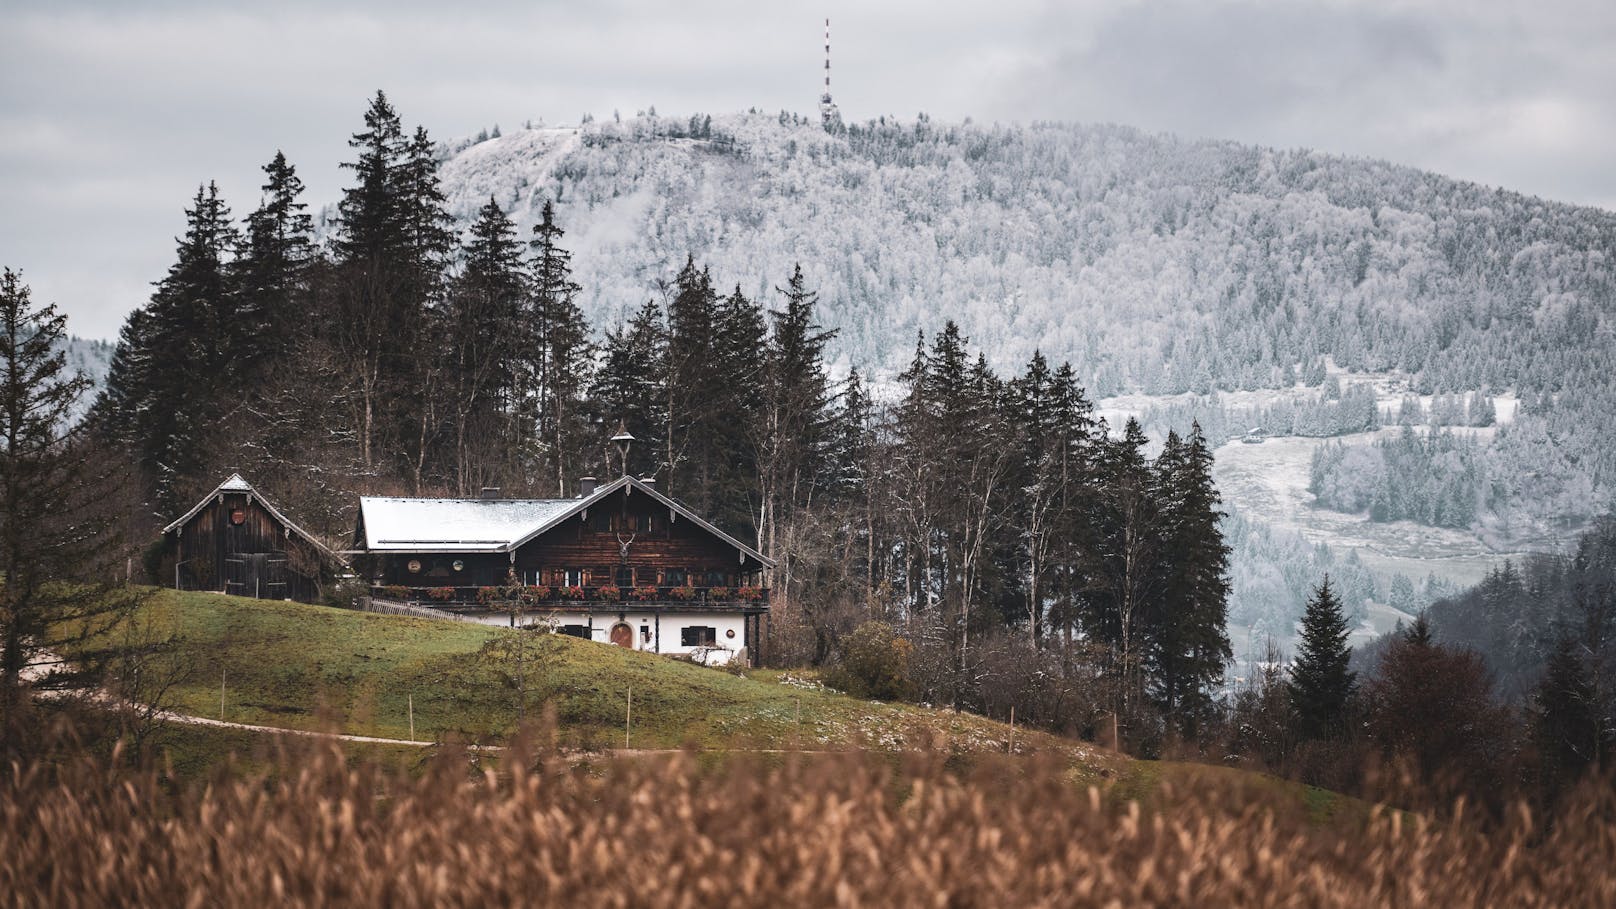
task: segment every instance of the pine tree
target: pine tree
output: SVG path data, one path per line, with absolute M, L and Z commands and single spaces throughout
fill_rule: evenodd
M 233 371 L 244 384 L 262 382 L 271 371 L 289 362 L 299 333 L 307 330 L 309 270 L 315 259 L 312 219 L 302 198 L 303 184 L 282 152 L 278 152 L 263 169 L 266 175 L 261 204 L 248 218 L 240 257 L 235 261 L 234 277 L 240 301 L 238 318 L 232 332 Z
M 361 467 L 373 470 L 383 453 L 393 455 L 395 466 L 411 475 L 417 490 L 422 485 L 429 448 L 439 424 L 431 416 L 435 375 L 428 367 L 436 358 L 421 355 L 431 340 L 424 335 L 429 312 L 441 303 L 446 267 L 455 241 L 437 173 L 436 149 L 422 128 L 406 139 L 398 116 L 380 91 L 365 114 L 366 129 L 352 137 L 349 144 L 360 151 L 356 161 L 342 165 L 355 172 L 357 183 L 346 189 L 339 207 L 339 233 L 335 241 L 338 269 L 332 336 L 337 360 L 347 368 L 357 403 L 353 420 Z
M 518 393 L 519 362 L 529 348 L 520 336 L 528 287 L 520 243 L 515 238 L 515 228 L 492 197 L 474 221 L 464 252 L 464 264 L 437 316 L 438 335 L 445 340 L 443 388 L 454 428 L 452 464 L 455 485 L 460 495 L 470 494 L 475 488 L 498 481 L 518 441 L 515 401 Z
M 654 300 L 646 303 L 628 322 L 607 333 L 601 367 L 594 375 L 592 390 L 593 405 L 605 431 L 596 433 L 595 444 L 599 463 L 607 474 L 618 468 L 607 439 L 619 424 L 637 438 L 625 470 L 638 477 L 656 474 L 667 445 L 663 434 L 667 428 L 668 336 L 661 309 Z
M 535 413 L 532 425 L 538 429 L 539 447 L 548 454 L 549 467 L 555 478 L 557 494 L 563 494 L 577 466 L 587 460 L 589 437 L 587 389 L 591 383 L 594 355 L 589 328 L 574 298 L 581 288 L 571 280 L 570 255 L 559 243 L 565 233 L 555 220 L 553 203 L 546 199 L 531 239 L 534 322 L 538 329 L 536 366 L 532 394 Z
M 199 481 L 208 432 L 225 406 L 240 398 L 240 390 L 227 381 L 230 346 L 220 343 L 237 317 L 230 261 L 239 239 L 215 184 L 200 188 L 187 212 L 187 231 L 178 244 L 176 260 L 146 306 L 136 330 L 125 333 L 123 340 L 141 346 L 121 351 L 123 371 L 110 377 L 106 405 L 132 409 L 110 417 L 111 424 L 126 429 L 159 516 L 175 513 L 189 484 Z
M 1181 442 L 1172 436 L 1157 463 L 1164 578 L 1157 614 L 1148 622 L 1154 632 L 1148 659 L 1157 702 L 1182 735 L 1192 737 L 1213 712 L 1213 693 L 1232 654 L 1226 630 L 1227 602 L 1231 588 L 1227 574 L 1231 550 L 1220 531 L 1220 497 L 1211 476 L 1212 455 L 1198 423 L 1193 423 L 1189 438 Z
M 1533 737 L 1538 747 L 1541 763 L 1540 777 L 1545 793 L 1551 800 L 1592 769 L 1600 766 L 1613 743 L 1612 731 L 1606 724 L 1595 681 L 1579 653 L 1579 644 L 1568 635 L 1561 635 L 1550 653 L 1543 676 L 1533 694 L 1530 711 Z
M 833 437 L 833 397 L 823 361 L 825 347 L 837 332 L 822 330 L 814 318 L 815 293 L 808 290 L 799 264 L 784 288 L 775 289 L 785 297 L 785 309 L 770 311 L 772 323 L 761 382 L 761 411 L 754 440 L 760 497 L 757 533 L 760 550 L 777 562 L 775 576 L 787 583 L 773 585 L 788 598 L 795 595 L 792 589 L 794 545 L 794 525 L 798 510 L 812 506 L 821 494 L 829 492 L 834 479 L 828 463 Z
M 1356 688 L 1355 675 L 1349 668 L 1351 650 L 1346 644 L 1350 631 L 1341 603 L 1335 594 L 1326 575 L 1305 608 L 1297 657 L 1290 670 L 1288 688 L 1298 736 L 1302 740 L 1331 738 L 1343 734 L 1348 705 Z
M 19 275 L 7 268 L 0 275 L 0 578 L 0 744 L 0 756 L 12 755 L 28 741 L 23 722 L 28 703 L 24 693 L 23 671 L 40 654 L 66 652 L 105 632 L 134 602 L 132 589 L 107 587 L 104 555 L 115 544 L 92 465 L 98 461 L 85 450 L 86 436 L 71 429 L 73 410 L 92 384 L 86 376 L 68 372 L 64 349 L 66 318 L 51 306 L 35 307 Z M 37 689 L 93 687 L 96 665 L 93 658 L 50 670 L 27 685 Z

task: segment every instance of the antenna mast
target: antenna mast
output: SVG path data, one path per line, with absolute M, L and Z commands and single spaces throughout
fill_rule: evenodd
M 826 17 L 825 24 L 825 53 L 824 76 L 824 90 L 820 100 L 820 108 L 822 116 L 822 124 L 826 130 L 834 130 L 840 128 L 841 122 L 839 111 L 832 99 L 831 91 L 830 56 L 830 20 Z

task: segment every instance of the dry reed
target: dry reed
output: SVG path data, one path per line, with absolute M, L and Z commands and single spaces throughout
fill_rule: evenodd
M 823 755 L 763 764 L 739 758 L 705 768 L 688 755 L 619 759 L 581 770 L 551 756 L 507 759 L 505 769 L 468 772 L 465 756 L 443 755 L 413 775 L 353 763 L 336 747 L 285 743 L 268 774 L 220 774 L 208 784 L 176 785 L 157 771 L 118 769 L 115 762 L 86 756 L 7 768 L 0 786 L 0 904 L 35 906 L 369 905 L 374 906 L 1148 906 L 1616 906 L 1616 831 L 1609 792 L 1592 796 L 1546 831 L 1524 811 L 1486 835 L 1460 821 L 1428 822 L 1396 812 L 1375 813 L 1349 830 L 1313 825 L 1259 796 L 1209 783 L 1140 806 L 1073 783 L 1063 767 L 1035 759 L 992 763 L 962 776 L 920 757 L 903 767 L 853 755 Z

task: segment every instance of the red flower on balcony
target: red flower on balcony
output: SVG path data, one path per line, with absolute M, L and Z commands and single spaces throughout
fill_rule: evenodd
M 452 600 L 455 596 L 455 588 L 451 587 L 435 587 L 427 590 L 428 597 L 436 601 L 445 602 Z
M 562 588 L 561 594 L 565 599 L 581 600 L 586 597 L 586 591 L 584 587 L 580 586 L 569 586 Z
M 694 600 L 697 594 L 696 589 L 692 586 L 687 584 L 672 588 L 670 593 L 673 598 L 680 600 Z
M 596 588 L 595 594 L 597 599 L 604 600 L 617 600 L 621 598 L 622 592 L 620 588 L 613 584 L 607 584 Z
M 754 586 L 742 586 L 736 590 L 736 595 L 739 599 L 749 601 L 756 601 L 761 599 L 763 595 L 763 588 Z
M 658 599 L 660 595 L 659 588 L 652 585 L 641 586 L 636 587 L 633 594 L 636 599 L 642 601 L 649 601 Z
M 544 585 L 522 587 L 520 596 L 523 603 L 536 603 L 548 600 L 554 595 L 554 591 L 551 587 Z
M 731 598 L 735 592 L 731 588 L 719 586 L 707 588 L 708 597 L 712 600 L 725 600 Z

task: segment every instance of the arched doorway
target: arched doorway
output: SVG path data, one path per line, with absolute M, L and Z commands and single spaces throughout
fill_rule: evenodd
M 628 624 L 620 622 L 612 626 L 610 633 L 610 643 L 624 648 L 633 649 L 633 630 Z

